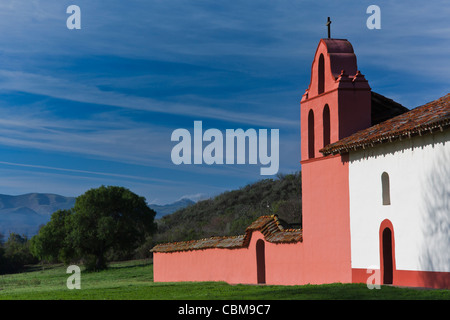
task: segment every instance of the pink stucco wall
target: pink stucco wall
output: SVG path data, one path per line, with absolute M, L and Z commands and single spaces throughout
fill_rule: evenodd
M 223 281 L 233 284 L 239 283 L 248 284 L 257 284 L 257 270 L 256 247 L 257 241 L 261 239 L 265 241 L 265 261 L 266 284 L 297 284 L 302 278 L 302 273 L 299 269 L 302 253 L 302 248 L 301 243 L 283 244 L 276 244 L 267 242 L 259 231 L 255 231 L 252 235 L 248 248 L 231 249 L 215 248 L 201 250 L 183 251 L 170 253 L 154 252 L 154 282 L 200 281 Z
M 350 233 L 348 172 L 348 162 L 345 156 L 338 155 L 325 158 L 317 158 L 302 162 L 302 194 L 303 218 L 303 242 L 305 253 L 305 262 L 302 267 L 308 273 L 308 283 L 351 282 L 351 256 Z
M 153 257 L 154 261 L 154 282 L 200 281 L 224 281 L 230 283 L 256 283 L 256 253 L 249 248 L 238 249 L 221 249 L 215 248 L 200 250 L 182 251 L 166 253 L 162 252 L 155 252 Z

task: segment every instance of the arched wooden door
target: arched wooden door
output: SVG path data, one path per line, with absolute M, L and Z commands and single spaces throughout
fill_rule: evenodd
M 395 253 L 394 238 L 392 225 L 389 220 L 385 220 L 380 229 L 380 246 L 381 264 L 382 284 L 393 284 L 393 279 L 395 267 Z
M 393 272 L 392 249 L 392 236 L 391 231 L 389 228 L 385 228 L 383 232 L 383 283 L 386 284 L 392 284 L 393 278 Z

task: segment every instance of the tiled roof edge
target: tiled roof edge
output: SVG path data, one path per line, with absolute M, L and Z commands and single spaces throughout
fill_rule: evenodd
M 410 138 L 417 135 L 421 136 L 425 134 L 434 133 L 436 130 L 443 131 L 450 127 L 450 119 L 447 111 L 446 118 L 438 118 L 433 121 L 429 121 L 422 124 L 418 124 L 410 128 L 399 130 L 393 130 L 381 133 L 382 134 L 374 134 L 356 141 L 351 141 L 359 135 L 368 130 L 379 128 L 387 125 L 398 119 L 401 119 L 411 115 L 417 116 L 417 113 L 421 112 L 425 113 L 434 111 L 437 106 L 445 106 L 443 110 L 447 110 L 450 99 L 450 93 L 442 97 L 397 116 L 370 127 L 359 131 L 347 137 L 337 141 L 319 150 L 324 156 L 338 154 L 374 146 L 379 144 L 401 140 L 405 137 Z
M 412 129 L 411 130 L 393 131 L 389 134 L 377 135 L 370 139 L 365 139 L 361 141 L 351 143 L 347 143 L 341 146 L 326 148 L 319 150 L 324 156 L 337 154 L 342 153 L 347 153 L 350 151 L 354 151 L 368 147 L 373 147 L 380 144 L 401 140 L 405 137 L 406 138 L 410 138 L 418 135 L 421 136 L 428 134 L 435 133 L 437 128 L 441 132 L 450 128 L 450 119 L 446 119 L 446 121 L 438 121 L 429 124 L 425 126 L 419 126 Z
M 150 252 L 174 252 L 198 250 L 217 248 L 224 249 L 237 249 L 247 247 L 250 242 L 252 233 L 255 231 L 259 231 L 263 234 L 266 241 L 273 243 L 289 243 L 302 242 L 302 229 L 283 229 L 278 219 L 277 215 L 271 215 L 269 216 L 261 216 L 248 227 L 247 227 L 245 235 L 231 236 L 219 236 L 195 240 L 165 243 L 158 244 L 151 249 Z M 260 227 L 257 226 L 251 227 L 259 221 L 264 219 L 269 219 Z M 228 240 L 236 240 L 236 243 L 225 246 L 220 244 Z M 301 233 L 295 237 L 290 235 L 293 233 Z M 202 245 L 202 242 L 210 242 L 206 244 Z M 218 240 L 218 242 L 214 242 L 214 240 Z

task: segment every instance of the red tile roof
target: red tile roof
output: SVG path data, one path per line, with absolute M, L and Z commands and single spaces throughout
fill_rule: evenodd
M 152 248 L 150 252 L 173 252 L 180 251 L 197 250 L 213 248 L 223 248 L 232 249 L 248 247 L 251 237 L 252 231 L 259 231 L 263 234 L 266 241 L 273 243 L 293 243 L 302 241 L 302 229 L 284 229 L 281 225 L 276 215 L 270 215 L 268 216 L 261 216 L 248 227 L 247 227 L 245 235 L 222 237 L 213 237 L 204 239 L 169 243 L 159 244 Z
M 350 136 L 328 145 L 319 151 L 325 155 L 341 153 L 345 153 L 349 151 L 373 146 L 377 144 L 388 142 L 406 137 L 411 137 L 417 135 L 421 135 L 433 132 L 436 130 L 442 131 L 450 127 L 450 93 L 445 96 L 390 119 L 368 128 L 357 132 Z

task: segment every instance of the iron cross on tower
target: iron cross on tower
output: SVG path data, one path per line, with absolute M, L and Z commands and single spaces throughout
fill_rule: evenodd
M 331 22 L 330 17 L 328 17 L 326 25 L 328 28 L 328 38 L 331 38 L 331 24 L 332 20 Z

